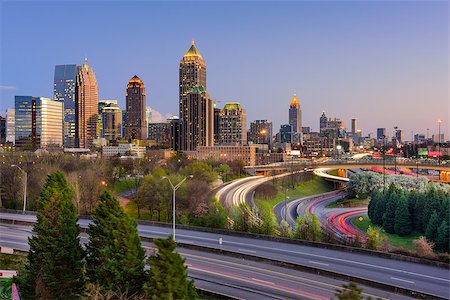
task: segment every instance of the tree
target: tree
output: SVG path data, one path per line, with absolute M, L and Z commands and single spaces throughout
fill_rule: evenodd
M 315 241 L 320 241 L 322 237 L 322 230 L 318 219 L 315 214 L 306 214 L 306 215 L 298 217 L 296 221 L 295 230 L 294 234 L 296 238 L 301 239 Z
M 418 239 L 413 241 L 413 245 L 418 256 L 428 258 L 434 258 L 435 256 L 434 251 L 433 253 L 434 243 L 427 241 L 427 239 L 423 236 L 422 236 Z
M 230 168 L 229 165 L 222 163 L 216 169 L 216 170 L 220 175 L 223 179 L 224 182 L 228 181 L 227 180 L 227 176 L 230 172 Z
M 217 180 L 217 175 L 214 171 L 211 165 L 208 165 L 207 163 L 199 161 L 196 161 L 186 167 L 185 167 L 182 173 L 186 176 L 191 175 L 196 179 L 202 181 L 204 181 L 210 184 Z
M 400 191 L 396 189 L 394 185 L 392 183 L 389 189 L 387 198 L 386 209 L 383 215 L 383 227 L 386 232 L 390 233 L 394 233 L 395 219 L 396 206 L 400 195 L 399 196 Z
M 34 236 L 29 239 L 30 250 L 28 256 L 28 261 L 25 272 L 19 279 L 22 293 L 25 299 L 78 299 L 83 295 L 85 288 L 84 265 L 83 261 L 84 253 L 79 240 L 80 229 L 77 223 L 77 212 L 72 200 L 72 192 L 69 188 L 63 172 L 57 172 L 47 176 L 47 180 L 38 200 L 37 207 L 37 222 L 33 228 Z
M 337 289 L 335 295 L 340 300 L 356 300 L 363 299 L 362 294 L 363 289 L 358 287 L 357 283 L 351 282 L 347 284 L 342 285 L 343 289 Z
M 179 253 L 175 252 L 176 244 L 171 235 L 166 239 L 157 238 L 153 241 L 157 248 L 157 254 L 150 256 L 147 260 L 150 267 L 148 280 L 144 285 L 144 291 L 149 295 L 153 295 L 157 297 L 157 299 L 198 299 L 193 281 L 187 279 L 187 268 L 184 264 L 185 260 L 181 257 Z
M 279 225 L 278 231 L 279 230 L 281 238 L 282 237 L 291 237 L 292 235 L 292 231 L 288 223 L 284 220 L 282 220 Z
M 102 289 L 132 295 L 140 292 L 145 279 L 144 266 L 145 253 L 141 245 L 136 223 L 132 218 L 125 214 L 118 201 L 106 191 L 100 196 L 100 204 L 94 210 L 92 215 L 93 223 L 89 225 L 89 243 L 87 246 L 87 274 L 91 282 L 98 284 Z
M 382 242 L 382 238 L 381 235 L 380 230 L 378 227 L 374 227 L 370 226 L 369 227 L 367 231 L 367 238 L 365 247 L 368 249 L 375 250 L 379 250 L 381 246 Z
M 404 195 L 401 195 L 397 202 L 397 204 L 395 214 L 395 223 L 394 227 L 395 233 L 399 235 L 400 236 L 404 236 L 410 234 L 412 230 L 412 226 L 410 216 L 408 201 Z
M 425 235 L 427 239 L 427 240 L 432 241 L 434 242 L 437 238 L 438 234 L 438 229 L 441 224 L 439 217 L 436 211 L 434 211 L 429 220 L 428 226 L 426 228 Z
M 450 251 L 449 250 L 449 245 L 450 241 L 449 240 L 449 236 L 450 228 L 447 222 L 447 221 L 444 220 L 439 227 L 437 233 L 436 244 L 436 248 L 441 251 L 446 252 Z

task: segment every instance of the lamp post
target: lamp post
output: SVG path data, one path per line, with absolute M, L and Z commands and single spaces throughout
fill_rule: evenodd
M 173 184 L 170 179 L 169 177 L 165 176 L 162 177 L 162 179 L 167 179 L 169 182 L 173 192 L 173 239 L 175 242 L 175 222 L 176 210 L 175 206 L 176 200 L 176 192 L 179 187 L 189 178 L 193 178 L 193 175 L 189 175 L 179 182 L 178 184 L 174 185 Z
M 285 194 L 284 209 L 284 219 L 287 223 L 287 200 L 290 199 L 287 195 L 287 189 L 285 189 Z
M 383 194 L 385 194 L 385 180 L 386 182 L 385 173 L 385 148 L 386 144 L 385 146 L 386 139 L 385 135 L 382 136 L 383 140 L 383 146 L 382 150 L 383 158 Z
M 23 213 L 25 213 L 26 209 L 27 191 L 27 172 L 20 167 L 20 166 L 12 164 L 11 167 L 15 167 L 19 169 L 24 175 L 24 190 L 23 207 Z
M 440 165 L 441 156 L 440 153 L 441 135 L 441 126 L 442 120 L 440 119 L 438 119 L 438 148 L 438 164 Z
M 339 155 L 340 151 L 342 148 L 342 147 L 340 144 L 336 146 L 337 152 L 337 159 L 339 159 Z

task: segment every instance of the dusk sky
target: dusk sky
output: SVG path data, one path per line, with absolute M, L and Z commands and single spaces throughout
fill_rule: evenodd
M 341 118 L 348 128 L 352 117 L 357 117 L 364 134 L 376 133 L 376 127 L 386 127 L 391 134 L 394 126 L 404 129 L 406 139 L 411 139 L 411 130 L 415 133 L 437 132 L 437 118 L 443 119 L 442 131 L 449 132 L 449 10 L 448 1 L 306 1 L 272 2 L 265 1 L 205 2 L 102 1 L 88 2 L 1 1 L 1 38 L 0 111 L 3 115 L 7 107 L 14 107 L 14 95 L 29 95 L 53 98 L 53 67 L 58 64 L 81 64 L 86 55 L 97 76 L 100 99 L 118 99 L 122 109 L 125 104 L 125 92 L 127 81 L 136 74 L 144 81 L 147 89 L 147 105 L 164 114 L 171 113 L 178 115 L 178 69 L 180 60 L 194 38 L 197 47 L 207 64 L 207 89 L 220 108 L 227 102 L 240 102 L 247 110 L 248 124 L 255 119 L 267 119 L 274 122 L 274 132 L 278 132 L 280 124 L 288 123 L 288 106 L 295 90 L 303 111 L 303 125 L 318 131 L 320 114 L 325 111 L 327 116 Z

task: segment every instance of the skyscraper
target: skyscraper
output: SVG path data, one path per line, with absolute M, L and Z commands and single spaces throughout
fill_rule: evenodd
M 295 93 L 291 101 L 289 111 L 289 125 L 291 125 L 292 131 L 292 132 L 296 133 L 298 132 L 302 132 L 302 111 L 298 100 L 296 95 Z
M 320 132 L 322 132 L 326 127 L 327 129 L 327 122 L 328 120 L 326 116 L 324 110 L 320 118 Z
M 146 116 L 146 92 L 144 82 L 136 75 L 130 79 L 127 85 L 126 94 L 126 111 L 125 134 L 125 138 L 129 140 L 137 139 L 140 140 L 147 139 L 148 135 L 148 130 Z
M 247 133 L 246 112 L 239 103 L 227 103 L 222 110 L 220 110 L 219 122 L 218 126 L 219 144 L 226 145 L 237 145 L 244 146 L 247 142 Z
M 352 118 L 351 121 L 351 132 L 354 136 L 356 134 L 359 128 L 358 127 L 358 119 L 356 118 Z
M 15 109 L 13 108 L 8 108 L 6 111 L 6 142 L 10 142 L 14 144 L 15 142 Z
M 184 112 L 184 118 L 182 122 L 182 136 L 181 140 L 182 144 L 182 150 L 187 151 L 195 151 L 198 146 L 212 146 L 214 141 L 214 104 L 204 87 L 200 86 L 194 86 L 186 95 L 184 102 L 186 109 Z
M 6 141 L 6 118 L 1 116 L 0 117 L 0 144 L 4 144 Z
M 76 126 L 75 129 L 75 147 L 82 148 L 87 148 L 91 147 L 93 139 L 97 137 L 98 106 L 98 86 L 94 71 L 89 65 L 86 58 L 83 66 L 77 68 L 77 73 L 75 95 L 75 117 Z
M 292 136 L 293 134 L 292 125 L 288 124 L 284 124 L 280 126 L 280 130 L 278 136 L 277 142 L 280 143 L 292 143 Z
M 118 104 L 118 100 L 99 100 L 98 105 L 98 110 L 97 129 L 97 133 L 96 137 L 99 138 L 105 138 L 104 128 L 104 124 L 103 120 L 104 116 L 104 108 L 109 107 L 114 107 L 119 108 Z
M 193 40 L 192 44 L 181 60 L 179 68 L 179 116 L 181 120 L 181 150 L 186 150 L 191 149 L 193 140 L 192 133 L 192 126 L 197 127 L 200 125 L 195 123 L 190 118 L 193 112 L 192 108 L 189 107 L 189 103 L 192 103 L 192 99 L 202 99 L 202 97 L 208 97 L 206 91 L 206 65 L 202 57 L 196 47 Z M 189 102 L 188 100 L 190 91 L 194 93 Z M 205 134 L 205 136 L 213 135 L 213 132 Z M 211 122 L 212 121 L 214 113 L 212 108 Z M 214 131 L 212 127 L 210 131 Z
M 63 103 L 64 111 L 63 132 L 64 130 L 64 147 L 71 148 L 75 147 L 76 118 L 75 113 L 76 109 L 75 104 L 76 76 L 77 78 L 77 65 L 73 64 L 68 65 L 55 65 L 54 80 L 53 100 Z
M 379 143 L 383 142 L 383 140 L 387 139 L 386 128 L 377 128 L 377 140 Z
M 102 136 L 109 142 L 114 142 L 120 139 L 122 135 L 122 112 L 118 105 L 113 103 L 111 103 L 103 107 L 101 112 L 102 120 Z
M 46 98 L 29 96 L 15 96 L 15 141 L 16 147 L 26 150 L 35 150 L 39 148 L 55 147 L 63 147 L 63 131 L 62 127 L 63 117 L 63 103 Z

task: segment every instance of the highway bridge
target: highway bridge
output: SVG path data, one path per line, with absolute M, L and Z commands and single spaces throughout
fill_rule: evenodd
M 450 275 L 448 268 L 392 259 L 385 256 L 363 251 L 350 251 L 343 247 L 331 246 L 319 247 L 305 243 L 295 243 L 291 241 L 260 236 L 253 237 L 217 231 L 207 232 L 192 229 L 177 229 L 177 242 L 183 245 L 196 246 L 196 251 L 180 250 L 186 257 L 190 275 L 198 279 L 198 284 L 204 284 L 205 288 L 225 290 L 229 296 L 248 299 L 282 299 L 286 298 L 309 299 L 329 299 L 335 290 L 344 281 L 310 274 L 310 270 L 326 272 L 335 278 L 350 276 L 348 280 L 377 284 L 385 290 L 392 289 L 410 290 L 412 295 L 422 294 L 423 297 L 448 299 L 449 295 Z M 28 251 L 27 237 L 31 235 L 31 225 L 37 220 L 34 215 L 0 213 L 1 230 L 0 239 L 0 246 Z M 167 236 L 172 233 L 170 227 L 151 225 L 140 223 L 137 228 L 143 241 L 154 238 Z M 226 251 L 230 253 L 252 257 L 263 261 L 259 263 L 234 258 L 224 255 L 214 255 L 213 251 Z M 401 299 L 400 295 L 394 295 L 380 290 L 365 288 L 365 290 L 376 297 Z M 264 259 L 297 266 L 294 270 L 271 263 L 265 263 Z M 81 218 L 79 223 L 82 228 L 87 228 L 90 220 Z M 222 244 L 217 243 L 222 238 Z M 206 251 L 197 251 L 201 248 Z M 13 222 L 17 224 L 5 224 Z M 151 247 L 150 243 L 145 246 Z

